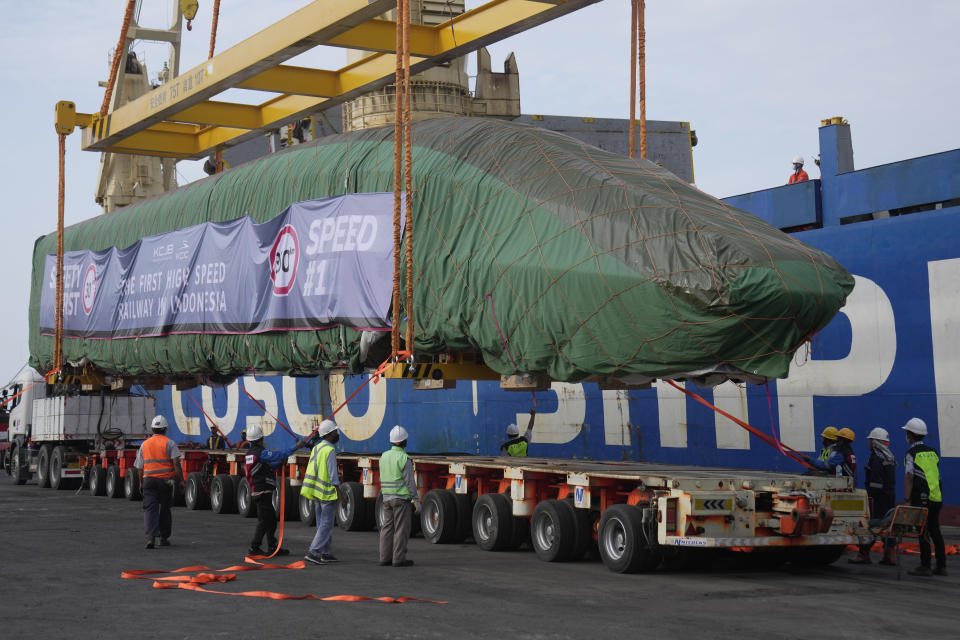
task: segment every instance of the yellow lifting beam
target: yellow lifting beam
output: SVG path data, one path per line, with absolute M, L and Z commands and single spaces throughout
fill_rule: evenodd
M 96 114 L 82 118 L 84 150 L 184 158 L 203 158 L 216 149 L 232 146 L 275 128 L 393 83 L 395 67 L 396 22 L 377 18 L 396 7 L 396 0 L 318 0 L 102 118 Z M 411 73 L 418 73 L 599 1 L 595 0 L 489 0 L 477 8 L 435 26 L 410 25 Z M 330 70 L 284 65 L 285 61 L 321 45 L 367 50 L 372 55 L 339 69 Z M 258 105 L 237 104 L 214 99 L 231 87 L 279 94 Z

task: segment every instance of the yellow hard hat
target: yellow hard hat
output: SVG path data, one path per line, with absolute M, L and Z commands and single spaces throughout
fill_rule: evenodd
M 852 442 L 855 440 L 855 435 L 853 431 L 848 428 L 843 428 L 838 431 L 837 436 L 844 438 Z
M 827 426 L 821 434 L 821 437 L 832 440 L 836 440 L 838 433 L 838 428 L 831 426 Z

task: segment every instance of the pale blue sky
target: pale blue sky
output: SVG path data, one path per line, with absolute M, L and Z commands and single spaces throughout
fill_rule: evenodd
M 689 121 L 701 140 L 693 152 L 697 186 L 719 198 L 785 183 L 794 155 L 806 156 L 811 177 L 818 175 L 810 160 L 817 152 L 817 129 L 820 119 L 839 114 L 851 122 L 856 166 L 861 168 L 960 147 L 960 42 L 955 33 L 960 20 L 960 2 L 953 0 L 867 0 L 790 2 L 777 0 L 647 0 L 647 114 L 652 119 Z M 4 19 L 0 27 L 0 83 L 7 152 L 0 157 L 0 179 L 5 201 L 4 312 L 0 319 L 0 350 L 8 359 L 0 376 L 6 380 L 27 358 L 27 309 L 32 249 L 36 238 L 55 229 L 57 174 L 53 106 L 61 98 L 76 101 L 79 111 L 97 111 L 104 91 L 96 85 L 108 75 L 108 54 L 117 42 L 124 0 L 40 0 L 28 3 L 3 0 Z M 626 118 L 629 106 L 629 3 L 625 0 L 604 0 L 598 4 L 490 47 L 495 70 L 511 50 L 518 60 L 523 113 Z M 217 51 L 223 50 L 303 5 L 305 0 L 228 0 L 222 3 Z M 80 150 L 78 133 L 68 139 L 66 219 L 69 224 L 100 213 L 92 198 L 99 157 Z M 212 0 L 202 0 L 193 32 L 185 32 L 182 68 L 188 68 L 206 58 Z M 169 0 L 145 0 L 141 22 L 151 27 L 167 15 Z M 330 67 L 342 66 L 346 55 L 338 49 L 314 53 L 307 62 Z M 152 75 L 163 61 L 159 50 L 140 47 Z M 181 182 L 203 175 L 196 166 L 183 166 Z

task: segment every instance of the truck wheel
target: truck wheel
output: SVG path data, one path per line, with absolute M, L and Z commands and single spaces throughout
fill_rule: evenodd
M 235 486 L 231 476 L 227 474 L 220 474 L 214 476 L 211 481 L 209 498 L 210 497 L 211 508 L 216 514 L 233 513 L 236 511 L 236 503 Z
M 622 504 L 615 504 L 605 510 L 599 522 L 599 551 L 604 564 L 612 571 L 620 573 L 633 573 L 639 571 L 651 571 L 660 564 L 661 555 L 647 544 L 642 528 L 642 515 L 640 510 L 633 506 Z
M 15 485 L 22 485 L 26 483 L 27 479 L 27 470 L 23 451 L 21 445 L 15 445 L 10 456 L 10 473 L 12 480 Z
M 251 518 L 257 516 L 257 510 L 252 499 L 249 483 L 245 477 L 240 479 L 237 489 L 237 511 L 242 517 Z
M 474 539 L 479 547 L 488 551 L 500 551 L 508 549 L 513 539 L 514 522 L 510 498 L 502 494 L 494 493 L 488 493 L 480 496 L 474 506 L 472 514 L 472 530 Z
M 303 495 L 300 495 L 298 501 L 301 522 L 303 522 L 305 526 L 311 527 L 316 525 L 316 517 L 315 502 Z
M 95 496 L 101 496 L 105 495 L 105 491 L 106 469 L 98 464 L 91 468 L 88 484 L 88 488 L 91 494 Z
M 842 556 L 845 551 L 845 547 L 841 545 L 837 546 L 822 546 L 800 547 L 792 549 L 790 559 L 792 565 L 806 567 L 825 566 L 834 563 Z
M 126 474 L 123 479 L 123 495 L 127 500 L 132 501 L 142 500 L 141 481 L 138 471 L 134 468 L 128 468 Z
M 457 510 L 457 531 L 452 541 L 457 543 L 462 542 L 467 538 L 472 536 L 472 518 L 473 502 L 469 494 L 459 494 L 453 493 Z
M 193 472 L 188 475 L 185 486 L 184 491 L 185 506 L 190 510 L 201 510 L 210 508 L 209 494 L 204 490 L 203 483 L 203 478 L 201 472 Z
M 577 537 L 575 517 L 565 501 L 555 500 L 546 500 L 537 504 L 531 520 L 530 531 L 533 549 L 541 560 L 549 562 L 569 560 L 573 554 Z
M 60 490 L 65 489 L 72 488 L 76 486 L 75 478 L 65 478 L 63 475 L 63 470 L 66 466 L 67 449 L 62 446 L 55 446 L 52 451 L 50 463 L 50 483 L 52 488 Z
M 568 499 L 562 501 L 571 514 L 575 522 L 575 528 L 574 547 L 570 559 L 573 560 L 580 560 L 591 550 L 596 551 L 596 543 L 593 532 L 594 513 L 587 509 L 582 509 L 578 508 L 574 505 L 573 501 Z
M 45 444 L 40 447 L 38 456 L 37 469 L 35 475 L 35 479 L 38 486 L 42 488 L 48 488 L 50 485 L 50 461 L 51 447 Z
M 426 493 L 423 499 L 420 513 L 421 527 L 425 539 L 434 544 L 445 544 L 453 542 L 458 530 L 457 515 L 457 504 L 453 494 L 446 489 L 432 489 Z
M 124 482 L 120 475 L 120 469 L 116 464 L 110 464 L 107 469 L 105 487 L 107 497 L 118 499 L 124 497 Z
M 291 521 L 298 520 L 300 515 L 299 510 L 299 502 L 294 488 L 289 484 L 289 480 L 284 480 L 284 489 L 286 493 L 284 516 L 284 521 Z M 278 521 L 281 513 L 281 504 L 279 487 L 275 487 L 272 493 L 271 499 Z
M 382 530 L 384 518 L 383 507 L 383 496 L 381 492 L 377 497 L 374 504 L 374 523 L 377 531 Z
M 338 503 L 336 511 L 336 525 L 340 528 L 347 531 L 370 530 L 366 503 L 363 497 L 363 484 L 356 482 L 343 482 L 340 487 L 342 499 Z

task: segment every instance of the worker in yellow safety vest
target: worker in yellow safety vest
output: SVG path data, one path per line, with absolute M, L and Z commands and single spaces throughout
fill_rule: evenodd
M 301 496 L 315 502 L 316 524 L 316 532 L 304 560 L 319 565 L 333 563 L 339 561 L 332 553 L 332 534 L 338 502 L 340 481 L 335 446 L 340 437 L 339 427 L 330 419 L 322 421 L 317 431 L 320 440 L 312 449 L 301 488 Z
M 177 444 L 165 436 L 168 426 L 166 419 L 161 415 L 156 415 L 151 422 L 152 436 L 143 442 L 137 454 L 134 464 L 135 472 L 139 474 L 143 497 L 142 504 L 146 542 L 145 548 L 153 549 L 158 542 L 160 546 L 170 546 L 169 540 L 172 530 L 172 520 L 171 505 L 175 490 L 182 489 L 183 475 L 180 460 L 182 455 Z
M 943 501 L 939 469 L 939 456 L 935 450 L 922 442 L 928 434 L 927 425 L 922 419 L 913 417 L 902 428 L 906 433 L 906 438 L 910 446 L 905 456 L 905 501 L 913 506 L 925 507 L 928 511 L 926 530 L 920 539 L 920 566 L 907 572 L 912 575 L 923 576 L 937 575 L 946 576 L 945 545 L 939 522 L 939 516 Z M 935 548 L 936 568 L 931 571 L 931 539 Z
M 523 436 L 519 436 L 519 428 L 515 423 L 511 423 L 506 430 L 506 435 L 510 439 L 501 445 L 500 450 L 501 455 L 516 457 L 527 457 L 528 447 L 532 434 L 536 411 L 532 408 L 529 412 L 530 416 L 529 422 L 526 430 Z
M 838 428 L 831 426 L 827 426 L 821 434 L 821 442 L 822 446 L 818 458 L 821 462 L 826 463 L 837 444 Z
M 379 539 L 379 566 L 408 567 L 415 563 L 406 557 L 411 521 L 411 511 L 419 512 L 419 500 L 412 462 L 405 451 L 409 434 L 402 426 L 396 425 L 390 430 L 389 439 L 392 446 L 380 456 L 379 471 L 383 513 Z

